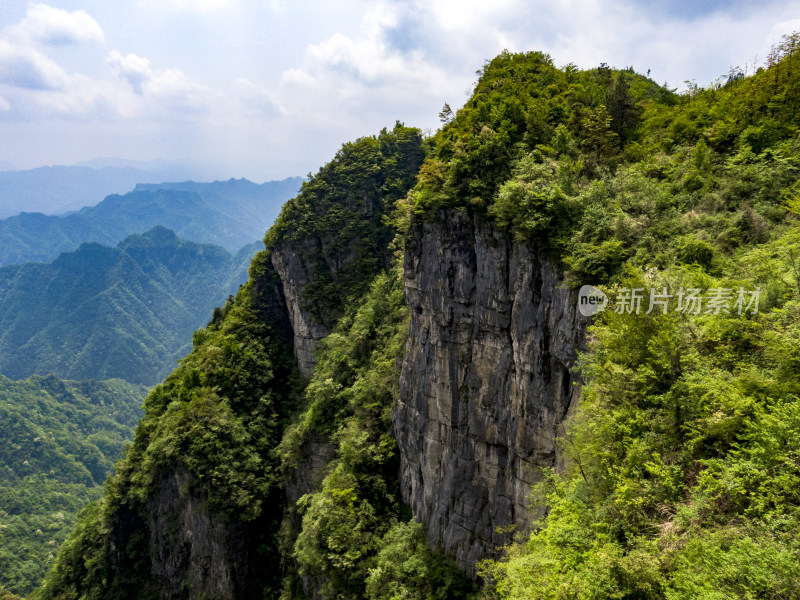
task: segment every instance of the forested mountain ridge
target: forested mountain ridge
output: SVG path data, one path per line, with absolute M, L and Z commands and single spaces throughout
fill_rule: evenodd
M 0 267 L 0 373 L 16 379 L 35 374 L 53 374 L 72 379 L 99 379 L 120 378 L 136 383 L 152 385 L 172 369 L 173 361 L 186 353 L 193 331 L 207 321 L 214 306 L 220 304 L 246 280 L 247 267 L 259 244 L 251 243 L 234 256 L 218 246 L 196 244 L 177 238 L 174 233 L 161 226 L 147 232 L 129 237 L 114 248 L 90 242 L 48 264 L 32 263 Z
M 47 581 L 40 595 L 97 595 L 107 598 L 141 598 L 202 593 L 216 598 L 255 597 L 277 593 L 284 585 L 282 545 L 291 541 L 280 534 L 286 503 L 281 460 L 275 449 L 302 399 L 304 383 L 294 358 L 294 326 L 312 318 L 321 328 L 337 318 L 327 300 L 331 294 L 351 299 L 338 308 L 339 315 L 354 304 L 393 253 L 377 245 L 386 226 L 382 219 L 408 190 L 423 157 L 420 132 L 398 125 L 392 130 L 348 144 L 288 203 L 266 240 L 268 249 L 256 255 L 250 269 L 250 279 L 233 300 L 216 312 L 209 326 L 195 335 L 195 347 L 176 370 L 149 395 L 132 447 L 121 462 L 102 502 L 87 512 L 74 537 L 63 548 L 51 580 Z M 286 267 L 291 276 L 282 280 L 277 271 L 282 261 L 276 254 L 289 245 L 299 259 Z M 186 519 L 196 523 L 191 533 L 165 525 Z M 324 285 L 314 288 L 304 284 L 317 279 Z M 160 558 L 151 562 L 151 548 Z
M 51 216 L 38 213 L 23 213 L 0 221 L 0 265 L 29 262 L 51 262 L 61 253 L 74 250 L 87 241 L 113 246 L 130 235 L 144 232 L 156 226 L 163 226 L 176 232 L 180 237 L 199 243 L 217 244 L 234 253 L 249 241 L 259 239 L 276 218 L 282 204 L 296 193 L 302 181 L 299 177 L 258 184 L 245 180 L 206 183 L 185 182 L 181 183 L 141 184 L 128 194 L 108 196 L 97 205 L 87 206 L 76 212 L 65 216 Z
M 23 381 L 12 381 L 0 375 L 0 464 L 4 465 L 0 472 L 0 586 L 24 596 L 39 584 L 60 545 L 74 526 L 78 510 L 101 495 L 103 482 L 127 444 L 141 415 L 141 404 L 147 389 L 118 380 L 102 382 L 90 381 L 84 382 L 64 381 L 51 376 L 43 377 L 35 376 Z
M 532 503 L 547 506 L 548 514 L 533 524 L 531 537 L 508 548 L 508 559 L 484 567 L 500 598 L 600 597 L 677 598 L 720 597 L 795 597 L 800 587 L 798 551 L 800 373 L 798 324 L 800 232 L 797 179 L 800 166 L 800 36 L 794 34 L 773 49 L 766 65 L 749 77 L 731 77 L 725 85 L 693 90 L 673 103 L 642 112 L 634 145 L 622 146 L 623 161 L 610 173 L 583 184 L 579 194 L 529 195 L 519 191 L 535 181 L 536 172 L 523 167 L 505 190 L 501 189 L 495 210 L 517 234 L 554 248 L 574 282 L 600 284 L 617 299 L 613 310 L 603 311 L 592 328 L 580 367 L 585 384 L 573 415 L 557 433 L 565 468 L 547 473 L 535 490 Z M 539 229 L 542 201 L 560 209 L 549 215 L 547 237 Z M 649 295 L 639 312 L 623 299 L 635 289 Z M 705 302 L 688 310 L 680 294 L 691 290 Z M 652 293 L 671 302 L 645 314 Z M 747 306 L 736 305 L 738 294 L 745 294 Z
M 471 99 L 430 141 L 404 126 L 347 145 L 287 206 L 251 266 L 249 283 L 195 337 L 195 348 L 176 371 L 150 394 L 136 438 L 100 503 L 86 512 L 36 598 L 465 598 L 474 595 L 477 573 L 486 598 L 616 598 L 793 597 L 800 585 L 797 563 L 800 340 L 797 330 L 799 233 L 798 199 L 800 73 L 797 35 L 777 46 L 765 68 L 751 76 L 678 96 L 629 70 L 556 68 L 547 54 L 502 54 L 484 66 Z M 764 292 L 758 310 L 713 309 L 679 310 L 680 290 L 713 290 Z M 578 313 L 578 286 L 596 285 L 611 297 L 611 306 L 593 321 Z M 620 297 L 655 289 L 666 310 L 636 311 Z M 398 234 L 374 260 L 371 254 L 393 229 Z

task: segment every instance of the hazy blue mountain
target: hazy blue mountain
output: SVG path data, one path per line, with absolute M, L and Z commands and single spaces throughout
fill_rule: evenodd
M 120 168 L 130 168 L 135 169 L 165 178 L 159 180 L 168 181 L 197 178 L 202 179 L 204 174 L 197 169 L 193 169 L 189 167 L 161 159 L 149 160 L 145 161 L 139 160 L 122 159 L 117 157 L 102 157 L 78 162 L 75 166 L 88 167 L 96 169 L 100 169 L 109 167 Z M 149 180 L 155 180 L 152 176 Z
M 137 185 L 135 190 L 124 195 L 110 195 L 98 204 L 65 216 L 50 216 L 38 213 L 23 213 L 0 221 L 0 265 L 28 262 L 50 262 L 61 253 L 73 250 L 86 241 L 114 245 L 128 236 L 161 225 L 175 231 L 180 237 L 201 243 L 217 244 L 233 252 L 246 243 L 261 238 L 275 219 L 283 203 L 296 194 L 302 181 L 299 177 L 258 184 L 243 179 L 209 183 L 187 182 Z
M 31 378 L 14 382 L 0 375 L 0 514 L 0 585 L 19 594 L 27 594 L 39 582 L 74 523 L 77 512 L 84 505 L 102 494 L 102 483 L 132 437 L 133 430 L 142 412 L 141 408 L 146 388 L 119 380 L 103 381 L 64 381 L 52 376 Z
M 0 171 L 0 218 L 5 218 L 24 211 L 51 214 L 59 214 L 96 204 L 106 196 L 115 193 L 124 193 L 131 190 L 136 184 L 145 181 L 162 181 L 166 179 L 157 174 L 134 168 L 105 167 L 97 169 L 86 166 L 49 166 L 19 171 Z
M 221 247 L 181 240 L 169 229 L 157 227 L 144 234 L 130 236 L 114 248 L 90 242 L 48 264 L 32 263 L 0 267 L 0 373 L 17 380 L 35 374 L 52 374 L 72 379 L 107 379 L 117 377 L 136 383 L 153 384 L 173 369 L 176 360 L 189 350 L 193 331 L 205 324 L 214 307 L 220 305 L 246 280 L 249 261 L 261 245 L 253 242 L 234 255 Z

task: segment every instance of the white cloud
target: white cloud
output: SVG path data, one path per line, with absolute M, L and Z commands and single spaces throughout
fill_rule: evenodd
M 441 95 L 453 82 L 453 76 L 429 58 L 422 47 L 399 47 L 389 38 L 392 31 L 404 25 L 409 6 L 379 1 L 368 9 L 364 15 L 360 37 L 352 37 L 339 32 L 318 43 L 307 46 L 303 67 L 286 69 L 282 74 L 281 83 L 285 86 L 304 86 L 324 90 L 328 96 L 360 106 L 371 105 L 371 110 L 406 100 L 412 103 L 414 95 Z
M 45 53 L 52 46 L 91 41 L 102 42 L 104 38 L 102 30 L 94 19 L 83 11 L 70 12 L 41 4 L 30 4 L 27 9 L 26 16 L 19 22 L 0 31 L 0 85 L 5 86 L 4 93 L 11 102 L 4 97 L 0 110 L 14 118 L 32 119 L 42 115 L 55 113 L 65 116 L 81 116 L 99 108 L 104 93 L 100 86 L 87 77 L 75 74 L 69 75 L 63 67 Z
M 310 86 L 315 84 L 316 80 L 303 70 L 296 68 L 291 68 L 284 71 L 281 76 L 281 84 L 290 85 Z
M 549 53 L 557 64 L 575 63 L 582 68 L 591 68 L 605 62 L 617 67 L 633 66 L 642 72 L 652 69 L 652 77 L 680 88 L 684 80 L 695 78 L 700 85 L 709 84 L 730 66 L 752 60 L 757 55 L 764 59 L 767 39 L 797 28 L 797 20 L 786 17 L 797 13 L 789 2 L 772 2 L 768 9 L 757 5 L 743 6 L 736 10 L 692 10 L 690 14 L 678 4 L 641 3 L 631 0 L 499 0 L 489 3 L 479 0 L 443 0 L 433 3 L 414 0 L 413 9 L 427 55 L 447 70 L 464 68 L 471 63 L 475 69 L 504 49 L 515 51 L 541 50 Z
M 278 14 L 283 14 L 286 12 L 286 8 L 284 0 L 269 0 L 269 6 L 272 12 Z
M 103 81 L 97 81 L 81 75 L 73 75 L 69 88 L 43 94 L 37 94 L 32 97 L 33 105 L 27 107 L 27 111 L 37 110 L 46 114 L 58 114 L 65 118 L 76 120 L 91 120 L 106 119 L 115 120 L 130 113 L 135 109 L 129 98 L 129 91 L 126 95 L 118 87 Z
M 102 29 L 95 19 L 83 10 L 79 10 L 71 12 L 43 4 L 32 4 L 28 8 L 26 16 L 22 21 L 9 29 L 8 34 L 12 37 L 20 40 L 51 45 L 57 45 L 84 42 L 104 42 L 104 34 Z
M 593 68 L 604 62 L 622 68 L 630 66 L 674 87 L 683 88 L 683 80 L 696 79 L 701 86 L 710 83 L 735 63 L 751 60 L 776 26 L 782 32 L 795 26 L 774 24 L 791 20 L 792 11 L 778 2 L 768 10 L 744 6 L 738 10 L 697 10 L 690 16 L 680 15 L 672 4 L 665 3 L 661 11 L 633 0 L 508 0 L 446 0 L 431 2 L 420 0 L 367 0 L 360 19 L 353 27 L 343 26 L 306 44 L 303 60 L 285 65 L 275 92 L 280 105 L 286 108 L 279 125 L 297 144 L 302 139 L 318 146 L 373 133 L 397 119 L 424 128 L 438 126 L 437 112 L 446 100 L 455 110 L 471 91 L 477 69 L 504 49 L 516 52 L 538 50 L 548 52 L 558 66 L 573 62 L 581 68 Z
M 13 45 L 6 41 L 0 39 L 0 83 L 15 87 L 31 90 L 50 90 L 63 89 L 69 85 L 70 79 L 60 66 L 42 53 L 32 48 Z
M 770 44 L 778 44 L 782 36 L 791 34 L 800 31 L 800 18 L 795 18 L 776 23 L 772 28 L 769 37 Z
M 235 0 L 169 0 L 170 3 L 179 8 L 185 10 L 196 10 L 204 12 L 226 8 L 233 4 Z
M 522 16 L 530 11 L 530 5 L 518 0 L 496 0 L 489 2 L 482 0 L 439 0 L 428 5 L 418 2 L 418 8 L 426 13 L 435 20 L 437 28 L 443 32 L 451 32 L 469 39 L 477 30 L 485 33 L 493 28 L 499 20 L 505 19 L 512 15 Z
M 154 75 L 147 59 L 139 57 L 133 54 L 123 56 L 118 51 L 114 50 L 107 56 L 106 61 L 110 66 L 115 74 L 127 80 L 136 94 L 143 95 L 144 91 L 144 86 L 152 80 Z
M 236 82 L 239 99 L 239 103 L 242 110 L 253 116 L 262 117 L 269 117 L 288 113 L 281 105 L 275 93 L 268 89 L 255 84 L 246 78 L 238 78 Z
M 219 95 L 208 87 L 193 81 L 184 73 L 177 69 L 154 70 L 147 59 L 133 54 L 123 55 L 114 49 L 105 59 L 114 73 L 129 83 L 136 95 L 162 103 L 162 108 L 184 110 L 190 112 L 200 112 L 208 109 Z
M 506 48 L 512 51 L 543 50 L 560 66 L 570 62 L 587 69 L 605 62 L 617 67 L 631 66 L 677 88 L 688 78 L 703 86 L 735 65 L 766 58 L 766 50 L 784 34 L 800 28 L 796 0 L 770 0 L 765 4 L 653 0 L 367 0 L 323 2 L 319 0 L 141 0 L 113 5 L 95 0 L 85 8 L 103 24 L 106 33 L 87 12 L 53 8 L 69 4 L 43 0 L 1 0 L 5 15 L 20 14 L 19 21 L 0 30 L 0 98 L 1 138 L 12 139 L 8 124 L 46 118 L 108 141 L 110 131 L 121 132 L 118 143 L 121 148 L 175 148 L 207 157 L 248 158 L 277 172 L 289 168 L 307 172 L 332 155 L 342 142 L 375 132 L 397 119 L 423 128 L 439 126 L 437 114 L 445 100 L 455 109 L 464 101 L 481 66 Z M 31 128 L 30 155 L 39 152 Z

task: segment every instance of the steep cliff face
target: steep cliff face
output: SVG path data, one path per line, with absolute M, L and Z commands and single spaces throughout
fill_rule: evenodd
M 531 486 L 538 478 L 538 467 L 555 465 L 554 435 L 579 393 L 579 379 L 572 369 L 588 323 L 577 311 L 575 294 L 563 286 L 557 267 L 490 227 L 478 225 L 458 211 L 443 211 L 439 222 L 421 224 L 405 253 L 405 294 L 411 313 L 410 336 L 400 382 L 401 399 L 394 413 L 394 427 L 401 458 L 400 481 L 403 498 L 412 508 L 414 515 L 427 525 L 429 543 L 454 554 L 461 567 L 474 574 L 475 563 L 511 540 L 512 531 L 527 530 L 532 516 L 527 504 Z
M 329 328 L 310 312 L 303 303 L 306 290 L 313 279 L 313 267 L 303 258 L 312 253 L 313 240 L 304 240 L 302 249 L 287 244 L 273 250 L 271 257 L 272 263 L 281 280 L 288 313 L 292 325 L 294 353 L 300 373 L 309 378 L 316 363 L 315 352 L 319 341 L 329 334 Z
M 289 398 L 294 362 L 291 356 L 292 331 L 280 278 L 262 253 L 253 269 L 246 289 L 236 301 L 217 311 L 207 331 L 233 330 L 229 322 L 244 303 L 251 323 L 239 322 L 237 333 L 209 341 L 197 336 L 195 352 L 148 398 L 145 419 L 139 424 L 137 440 L 122 465 L 118 465 L 107 546 L 109 568 L 102 584 L 103 598 L 211 598 L 228 599 L 260 597 L 264 587 L 277 585 L 281 573 L 274 538 L 285 502 L 283 490 L 276 486 L 266 488 L 253 477 L 272 468 L 269 462 L 256 454 L 270 429 L 258 425 L 266 411 L 270 418 L 290 409 L 266 404 L 263 398 L 272 396 L 284 401 Z M 255 331 L 264 337 L 257 349 L 260 360 L 269 357 L 269 365 L 251 363 L 235 347 L 247 343 Z M 239 489 L 219 495 L 219 483 L 247 464 L 251 470 Z M 225 508 L 226 499 L 254 495 L 262 510 L 247 510 L 244 505 Z M 228 366 L 217 372 L 208 361 L 217 354 L 227 339 Z M 216 396 L 207 397 L 196 387 L 202 376 L 206 385 L 227 396 L 223 405 Z M 170 414 L 186 396 L 193 397 L 179 420 Z M 238 379 L 227 369 L 238 363 L 246 375 Z M 145 499 L 137 488 L 143 480 L 151 480 Z M 150 475 L 147 465 L 157 461 L 161 465 Z M 175 447 L 181 447 L 180 460 L 175 460 Z M 161 463 L 162 455 L 172 456 L 172 460 Z M 160 421 L 171 421 L 162 431 Z M 84 588 L 91 577 L 82 576 Z M 116 493 L 125 500 L 117 505 Z M 164 439 L 169 435 L 177 436 L 172 442 Z M 221 458 L 230 449 L 236 454 Z
M 179 467 L 161 482 L 157 494 L 149 500 L 147 526 L 150 536 L 149 545 L 152 576 L 159 586 L 159 598 L 197 597 L 203 595 L 223 600 L 233 600 L 246 589 L 247 559 L 245 526 L 240 522 L 209 513 L 207 506 L 207 498 L 187 493 L 192 477 L 185 469 Z
M 107 578 L 108 588 L 103 592 L 107 598 L 166 599 L 213 598 L 221 600 L 260 597 L 261 590 L 276 579 L 279 573 L 275 557 L 270 555 L 268 531 L 276 526 L 273 518 L 265 517 L 247 522 L 209 510 L 209 495 L 199 490 L 196 478 L 182 466 L 176 466 L 163 477 L 154 493 L 147 499 L 145 515 L 129 506 L 120 506 L 113 515 L 108 546 L 109 556 Z M 83 579 L 81 587 L 85 590 L 88 579 Z
M 285 204 L 277 221 L 267 234 L 265 242 L 275 269 L 280 275 L 294 334 L 294 353 L 300 371 L 307 377 L 311 376 L 315 363 L 314 355 L 321 339 L 328 335 L 344 312 L 347 304 L 365 292 L 374 276 L 390 267 L 393 252 L 388 248 L 396 232 L 386 220 L 398 199 L 404 197 L 412 186 L 423 159 L 422 139 L 418 130 L 397 124 L 391 131 L 384 130 L 375 138 L 364 138 L 344 145 L 332 161 L 320 169 L 319 173 L 304 184 L 299 195 Z

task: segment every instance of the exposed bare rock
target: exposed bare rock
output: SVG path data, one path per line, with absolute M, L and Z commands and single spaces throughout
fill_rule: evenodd
M 178 467 L 162 481 L 158 491 L 148 502 L 148 530 L 152 577 L 159 589 L 159 597 L 167 599 L 212 597 L 221 600 L 233 600 L 241 595 L 246 586 L 247 568 L 245 558 L 247 554 L 245 530 L 242 523 L 208 511 L 206 498 L 189 493 L 192 476 L 185 469 Z
M 317 490 L 326 472 L 326 468 L 335 455 L 335 447 L 328 439 L 317 435 L 313 435 L 303 442 L 302 451 L 302 460 L 300 464 L 291 474 L 289 479 L 286 483 L 286 495 L 290 505 L 294 505 L 301 496 Z
M 305 290 L 313 278 L 313 267 L 302 257 L 312 254 L 313 250 L 304 247 L 305 252 L 298 248 L 287 246 L 274 249 L 271 255 L 272 263 L 281 280 L 285 299 L 294 334 L 294 351 L 299 369 L 304 376 L 310 377 L 316 363 L 315 354 L 319 341 L 330 333 L 330 329 L 304 307 Z M 313 244 L 313 240 L 308 239 L 303 242 L 306 247 Z
M 414 515 L 428 525 L 429 542 L 453 554 L 462 568 L 473 574 L 477 560 L 493 555 L 497 548 L 509 542 L 513 531 L 527 531 L 531 521 L 528 498 L 541 466 L 553 466 L 557 457 L 553 437 L 579 392 L 579 379 L 572 369 L 589 321 L 576 310 L 576 295 L 563 285 L 558 268 L 523 245 L 455 211 L 447 211 L 438 222 L 421 224 L 405 255 L 405 295 L 411 311 L 410 335 L 400 381 L 401 400 L 394 414 L 394 425 L 401 456 L 400 480 L 403 499 L 411 505 Z

